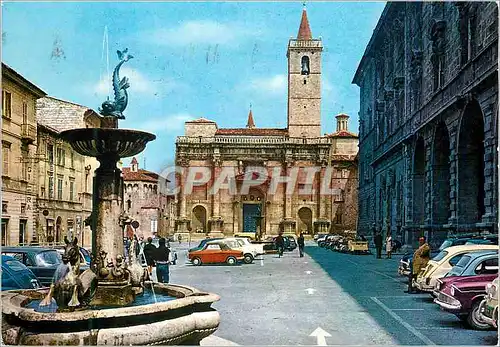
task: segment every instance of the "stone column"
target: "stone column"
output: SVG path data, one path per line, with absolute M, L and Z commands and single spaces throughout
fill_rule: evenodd
M 497 212 L 496 206 L 498 189 L 497 188 L 497 164 L 498 154 L 496 148 L 496 140 L 497 133 L 495 130 L 494 117 L 495 119 L 495 105 L 492 103 L 484 107 L 485 132 L 484 151 L 484 189 L 485 193 L 484 200 L 484 205 L 485 211 L 481 222 L 483 231 L 495 232 L 497 226 L 496 222 Z
M 292 218 L 292 195 L 286 194 L 289 189 L 289 187 L 290 183 L 288 181 L 285 185 L 284 197 L 285 201 L 285 219 L 289 219 Z M 290 174 L 290 170 L 292 163 L 288 161 L 286 161 L 284 166 L 286 178 Z
M 179 188 L 180 188 L 178 197 L 179 203 L 179 215 L 176 221 L 177 225 L 177 232 L 180 233 L 186 233 L 188 232 L 187 228 L 189 220 L 187 219 L 186 210 L 187 209 L 186 202 L 185 190 L 184 183 L 184 179 L 181 175 L 179 183 Z M 186 165 L 182 165 L 183 169 L 184 174 L 185 172 L 187 167 Z
M 224 221 L 221 215 L 221 193 L 220 189 L 216 192 L 214 191 L 212 198 L 212 216 L 209 221 L 210 225 L 210 233 L 223 233 L 223 225 Z M 221 162 L 219 158 L 214 158 L 213 164 L 211 181 L 212 185 L 212 189 L 214 189 L 214 183 L 220 175 L 221 171 Z
M 94 256 L 98 256 L 102 250 L 107 253 L 106 262 L 115 262 L 118 255 L 124 256 L 123 232 L 120 223 L 120 217 L 123 210 L 123 179 L 121 176 L 121 171 L 116 165 L 119 159 L 116 155 L 97 158 L 101 164 L 95 172 L 93 187 L 93 203 L 95 215 L 92 221 L 92 231 L 94 235 L 92 239 L 92 248 Z
M 449 159 L 450 171 L 450 216 L 448 220 L 448 225 L 444 226 L 450 230 L 455 230 L 458 222 L 458 183 L 458 174 L 457 170 L 458 164 L 457 141 L 456 141 L 458 134 L 458 126 L 455 124 L 450 127 L 449 133 L 450 145 L 450 155 Z

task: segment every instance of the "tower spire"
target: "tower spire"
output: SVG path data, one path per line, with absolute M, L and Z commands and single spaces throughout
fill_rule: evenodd
M 305 2 L 303 4 L 303 9 L 301 21 L 298 34 L 297 36 L 297 40 L 312 40 L 312 35 L 309 24 L 307 14 L 305 3 Z
M 249 128 L 255 128 L 255 125 L 252 112 L 251 105 L 250 103 L 250 111 L 249 111 L 247 123 L 246 127 Z

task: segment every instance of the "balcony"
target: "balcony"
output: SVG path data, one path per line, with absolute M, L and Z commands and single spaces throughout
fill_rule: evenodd
M 36 128 L 34 125 L 30 124 L 22 124 L 21 127 L 21 135 L 22 141 L 24 141 L 28 143 L 33 143 L 36 139 Z

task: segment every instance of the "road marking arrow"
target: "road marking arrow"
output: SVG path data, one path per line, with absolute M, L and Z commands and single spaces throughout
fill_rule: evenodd
M 309 295 L 315 294 L 313 293 L 317 290 L 312 288 L 307 288 L 306 290 Z
M 320 327 L 319 327 L 315 329 L 309 336 L 318 338 L 317 339 L 317 345 L 320 346 L 327 346 L 326 341 L 326 337 L 331 337 L 331 335 Z
M 306 274 L 311 274 L 313 272 L 311 271 L 305 271 Z

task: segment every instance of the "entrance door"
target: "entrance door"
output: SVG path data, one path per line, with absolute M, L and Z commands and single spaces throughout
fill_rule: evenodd
M 261 214 L 261 204 L 243 204 L 243 232 L 256 232 L 256 220 L 253 216 L 260 216 Z
M 7 241 L 8 235 L 8 225 L 9 219 L 3 219 L 2 217 L 1 226 L 1 245 L 4 246 L 8 245 L 8 239 Z
M 20 219 L 19 222 L 19 245 L 21 246 L 25 244 L 26 240 L 26 232 L 27 220 Z

